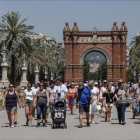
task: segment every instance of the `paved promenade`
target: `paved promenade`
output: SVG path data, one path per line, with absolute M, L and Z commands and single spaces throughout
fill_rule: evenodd
M 111 123 L 106 122 L 105 123 L 104 118 L 99 118 L 97 114 L 96 113 L 95 120 L 96 124 L 91 124 L 91 127 L 86 127 L 86 121 L 84 118 L 83 125 L 85 127 L 81 128 L 82 129 L 77 128 L 78 124 L 78 115 L 70 115 L 70 111 L 67 112 L 67 118 L 68 128 L 66 129 L 60 129 L 62 128 L 52 130 L 50 124 L 48 124 L 48 127 L 44 128 L 43 127 L 37 128 L 35 127 L 36 123 L 36 120 L 33 121 L 33 127 L 31 127 L 25 126 L 26 119 L 25 118 L 24 111 L 23 109 L 19 109 L 18 114 L 18 124 L 15 128 L 11 128 L 7 127 L 8 125 L 7 117 L 6 112 L 5 110 L 1 111 L 0 112 L 0 140 L 51 140 L 100 140 L 140 140 L 140 124 L 135 124 L 135 122 L 140 122 L 140 121 L 137 117 L 135 120 L 131 119 L 132 115 L 132 113 L 127 108 L 126 115 L 126 122 L 127 124 L 123 126 L 118 124 L 116 108 L 114 107 L 113 106 L 112 114 L 112 118 Z M 50 116 L 49 118 L 48 122 L 51 122 Z

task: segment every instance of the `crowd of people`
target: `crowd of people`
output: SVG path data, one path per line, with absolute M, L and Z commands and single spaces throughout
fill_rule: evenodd
M 56 80 L 52 80 L 46 79 L 39 83 L 35 82 L 33 86 L 28 82 L 27 87 L 22 94 L 20 87 L 14 89 L 13 84 L 9 84 L 9 87 L 4 93 L 2 108 L 6 107 L 7 114 L 9 122 L 9 127 L 14 128 L 15 125 L 17 125 L 17 119 L 18 107 L 21 108 L 21 107 L 25 109 L 26 125 L 30 127 L 32 126 L 32 120 L 37 117 L 37 127 L 41 126 L 46 127 L 47 125 L 47 120 L 50 112 L 53 124 L 54 119 L 54 113 L 53 109 L 56 102 L 60 101 L 64 101 L 66 105 L 70 108 L 71 114 L 76 115 L 76 110 L 79 109 L 79 128 L 82 128 L 83 114 L 85 114 L 87 121 L 87 126 L 95 123 L 94 117 L 96 112 L 98 111 L 100 116 L 105 118 L 105 121 L 110 122 L 111 120 L 111 110 L 113 106 L 116 106 L 118 117 L 119 124 L 126 125 L 125 119 L 125 115 L 126 107 L 130 107 L 130 109 L 133 114 L 133 118 L 140 114 L 139 105 L 140 107 L 140 83 L 127 83 L 120 79 L 117 83 L 110 82 L 110 83 L 105 80 L 103 82 L 95 82 L 92 80 L 90 80 L 86 83 L 80 82 L 77 84 L 72 82 L 72 83 L 63 84 L 61 78 L 57 78 Z

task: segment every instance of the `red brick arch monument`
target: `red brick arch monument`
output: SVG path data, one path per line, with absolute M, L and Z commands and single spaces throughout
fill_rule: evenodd
M 77 24 L 78 23 L 75 23 L 71 31 L 69 25 L 67 22 L 63 30 L 63 34 L 65 50 L 65 54 L 67 58 L 67 67 L 65 71 L 65 82 L 75 82 L 84 81 L 84 68 L 83 70 L 84 60 L 85 56 L 89 53 L 95 51 L 102 53 L 106 58 L 107 62 L 107 79 L 109 82 L 113 81 L 115 82 L 122 78 L 125 82 L 126 80 L 126 74 L 124 70 L 126 63 L 126 50 L 127 32 L 127 27 L 125 26 L 125 22 L 122 22 L 120 30 L 118 27 L 116 22 L 114 22 L 113 26 L 111 30 L 112 31 L 98 31 L 96 27 L 91 31 L 79 31 Z

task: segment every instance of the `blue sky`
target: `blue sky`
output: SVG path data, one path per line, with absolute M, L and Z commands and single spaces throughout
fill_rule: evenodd
M 18 11 L 21 15 L 21 19 L 28 17 L 28 21 L 25 23 L 32 25 L 36 26 L 35 27 L 34 31 L 37 32 L 41 32 L 50 36 L 56 38 L 57 41 L 63 41 L 63 27 L 65 26 L 65 22 L 69 22 L 70 28 L 72 28 L 74 22 L 78 22 L 77 23 L 79 30 L 84 31 L 92 30 L 95 26 L 96 27 L 101 31 L 106 31 L 111 30 L 113 24 L 116 20 L 119 29 L 121 25 L 121 22 L 125 21 L 128 28 L 128 37 L 127 44 L 129 44 L 131 40 L 132 37 L 135 36 L 138 31 L 140 31 L 140 2 L 138 1 L 112 1 L 114 2 L 108 1 L 38 1 L 12 1 L 8 0 L 10 1 L 0 1 L 0 9 L 7 9 L 10 11 Z M 2 16 L 3 12 L 0 12 L 0 16 Z M 37 27 L 38 24 L 38 29 Z

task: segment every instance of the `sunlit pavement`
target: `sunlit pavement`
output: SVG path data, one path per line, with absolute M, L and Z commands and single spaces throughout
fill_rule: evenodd
M 96 124 L 91 124 L 91 126 L 90 127 L 86 127 L 86 121 L 84 118 L 83 123 L 83 128 L 80 129 L 77 127 L 79 122 L 78 117 L 78 115 L 71 115 L 69 110 L 68 112 L 67 110 L 67 116 L 66 120 L 68 125 L 68 129 L 57 128 L 59 129 L 51 129 L 51 120 L 50 115 L 48 121 L 50 122 L 47 127 L 41 127 L 37 128 L 36 125 L 37 121 L 33 119 L 33 126 L 31 127 L 25 125 L 26 123 L 25 115 L 24 113 L 24 109 L 19 109 L 18 112 L 18 123 L 16 127 L 12 128 L 8 127 L 8 121 L 5 109 L 4 111 L 0 111 L 0 139 L 3 140 L 47 140 L 45 139 L 52 140 L 86 140 L 94 140 L 92 139 L 99 140 L 140 140 L 140 124 L 135 124 L 140 121 L 138 117 L 135 119 L 131 119 L 132 117 L 132 113 L 131 113 L 129 108 L 127 108 L 126 115 L 126 122 L 127 124 L 123 126 L 118 124 L 116 108 L 115 105 L 112 110 L 112 118 L 110 123 L 104 121 L 104 118 L 102 118 L 98 117 L 98 113 L 96 113 L 95 120 Z M 78 114 L 78 109 L 77 112 Z

